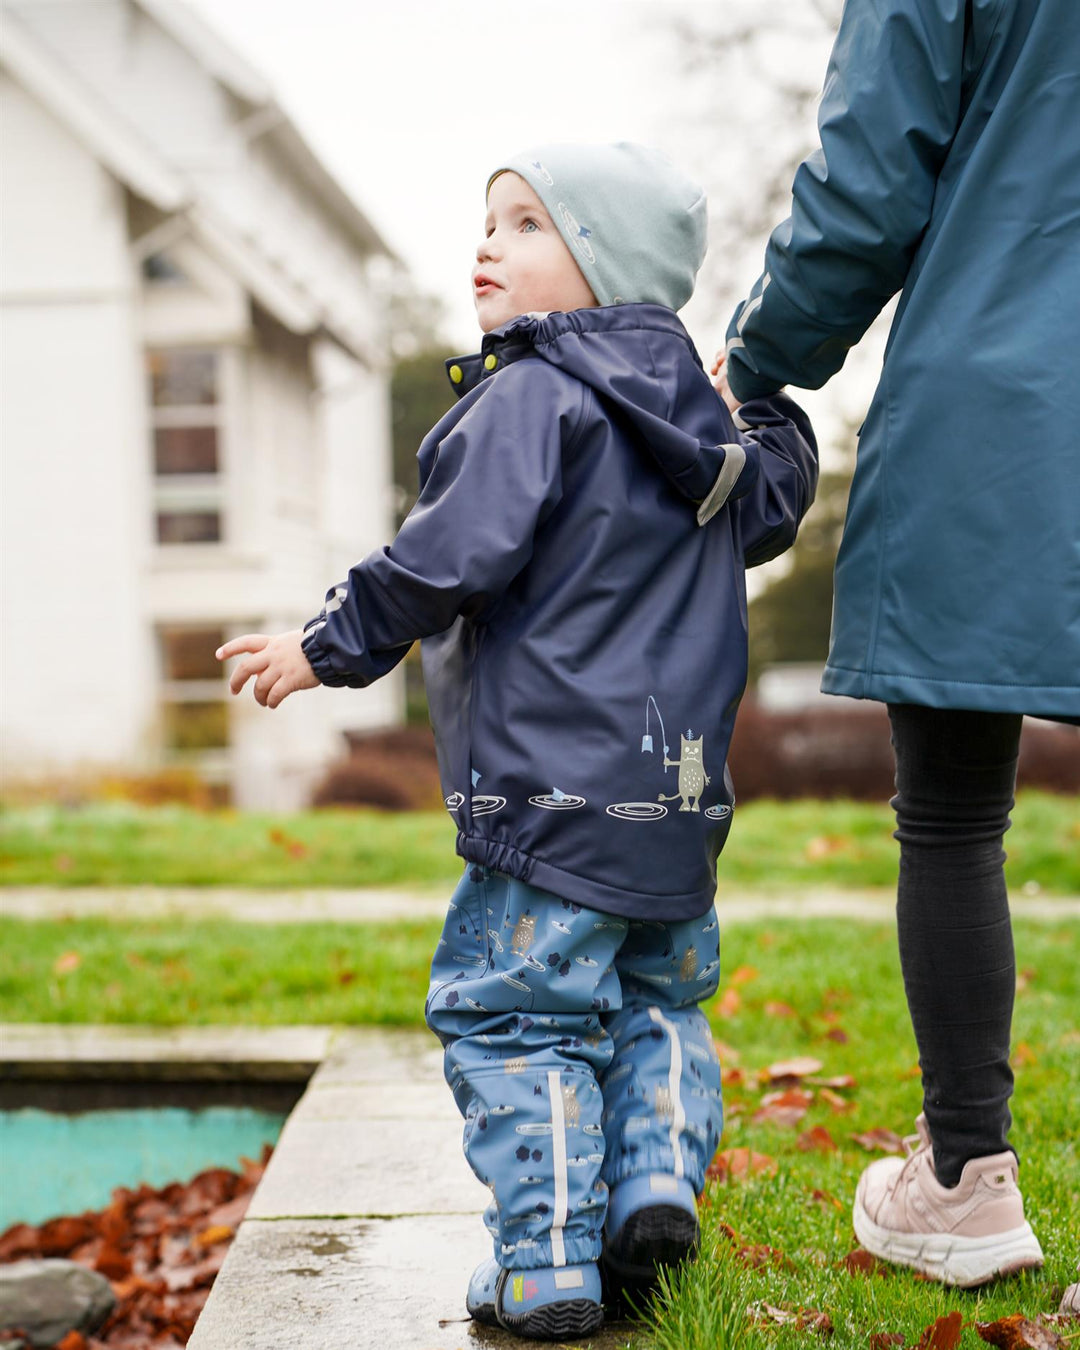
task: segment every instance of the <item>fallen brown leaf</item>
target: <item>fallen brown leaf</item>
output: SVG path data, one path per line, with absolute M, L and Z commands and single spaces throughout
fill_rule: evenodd
M 722 1181 L 740 1180 L 753 1175 L 774 1175 L 777 1170 L 776 1160 L 770 1156 L 758 1153 L 746 1148 L 737 1147 L 721 1151 L 715 1155 L 707 1170 L 707 1177 Z
M 760 1324 L 793 1325 L 796 1330 L 811 1330 L 824 1337 L 830 1336 L 835 1328 L 828 1314 L 822 1311 L 810 1308 L 795 1310 L 784 1309 L 764 1302 L 760 1302 L 748 1308 L 748 1313 L 755 1316 Z
M 764 1011 L 767 1016 L 781 1018 L 789 1018 L 798 1016 L 797 1010 L 787 1003 L 776 1001 L 767 1001 L 764 1006 Z
M 782 1250 L 763 1244 L 748 1244 L 737 1249 L 734 1254 L 735 1258 L 750 1268 L 757 1269 L 767 1266 L 774 1266 L 780 1268 L 793 1268 L 793 1264 Z
M 788 1078 L 799 1079 L 818 1072 L 824 1066 L 820 1060 L 807 1056 L 803 1056 L 773 1063 L 766 1070 L 769 1079 L 774 1082 Z
M 94 1264 L 94 1268 L 108 1279 L 113 1280 L 123 1280 L 131 1274 L 132 1268 L 131 1258 L 115 1246 L 105 1245 L 101 1250 Z
M 53 966 L 54 974 L 61 975 L 70 973 L 78 968 L 81 964 L 82 959 L 80 954 L 76 951 L 67 951 L 59 956 Z
M 54 1350 L 86 1350 L 87 1344 L 86 1340 L 82 1334 L 76 1330 L 71 1330 L 55 1345 Z
M 214 1224 L 196 1234 L 193 1240 L 199 1247 L 206 1248 L 221 1242 L 230 1240 L 234 1235 L 234 1231 L 232 1227 L 222 1224 Z
M 722 1065 L 736 1065 L 741 1061 L 741 1056 L 738 1050 L 731 1046 L 719 1040 L 714 1038 L 713 1045 L 719 1060 Z
M 852 1140 L 866 1151 L 873 1152 L 898 1153 L 903 1152 L 903 1142 L 901 1137 L 891 1130 L 880 1128 L 876 1128 L 851 1136 Z
M 900 1333 L 877 1332 L 870 1336 L 870 1350 L 890 1350 L 894 1347 L 904 1347 L 905 1337 Z
M 1015 1067 L 1026 1067 L 1038 1063 L 1038 1057 L 1027 1042 L 1021 1041 L 1015 1046 L 1010 1058 L 1011 1064 Z
M 729 984 L 733 986 L 739 986 L 751 982 L 759 977 L 760 972 L 755 968 L 749 965 L 741 965 L 734 970 L 729 978 Z
M 849 1040 L 848 1033 L 839 1027 L 834 1027 L 825 1034 L 824 1038 L 836 1044 L 847 1044 Z
M 925 1328 L 913 1350 L 956 1350 L 962 1336 L 963 1314 L 959 1311 L 955 1311 L 940 1318 Z
M 741 1006 L 741 997 L 737 989 L 728 987 L 719 998 L 714 1006 L 716 1015 L 722 1018 L 730 1018 L 738 1012 Z
M 837 1145 L 829 1132 L 825 1127 L 819 1125 L 811 1128 L 800 1135 L 797 1141 L 797 1147 L 802 1151 L 832 1152 L 837 1150 Z
M 855 1110 L 855 1103 L 844 1098 L 838 1093 L 827 1087 L 819 1088 L 818 1096 L 827 1103 L 834 1114 L 844 1114 Z
M 975 1322 L 975 1329 L 982 1340 L 1003 1350 L 1061 1350 L 1067 1341 L 1041 1321 L 1032 1321 L 1017 1313 L 990 1323 Z
M 849 846 L 850 840 L 841 837 L 831 836 L 818 836 L 811 839 L 807 844 L 805 850 L 805 855 L 808 860 L 814 861 L 823 859 L 843 850 Z
M 887 1274 L 886 1268 L 868 1251 L 862 1248 L 856 1248 L 845 1256 L 838 1264 L 847 1270 L 848 1274 L 871 1275 L 879 1275 L 883 1276 Z M 902 1335 L 899 1342 L 903 1343 Z
M 811 1194 L 811 1201 L 824 1208 L 832 1207 L 838 1210 L 843 1210 L 845 1206 L 843 1202 L 829 1192 L 821 1189 L 815 1188 Z
M 721 1068 L 721 1082 L 722 1086 L 740 1086 L 745 1083 L 746 1077 L 744 1070 L 737 1067 Z M 725 1110 L 728 1104 L 725 1103 Z
M 766 1094 L 762 1099 L 762 1104 L 752 1117 L 755 1123 L 769 1122 L 779 1126 L 793 1128 L 799 1124 L 806 1114 L 812 1100 L 812 1095 L 799 1088 L 793 1088 L 782 1091 Z
M 805 1081 L 808 1085 L 831 1089 L 852 1089 L 857 1087 L 857 1080 L 850 1074 L 827 1077 L 813 1076 L 806 1076 Z

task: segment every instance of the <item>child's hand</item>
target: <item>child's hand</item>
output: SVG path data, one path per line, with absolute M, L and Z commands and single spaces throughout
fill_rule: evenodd
M 726 353 L 722 350 L 717 353 L 711 368 L 711 374 L 715 377 L 713 381 L 714 387 L 723 400 L 730 411 L 734 413 L 740 405 L 740 401 L 733 395 L 728 382 L 726 368 Z
M 271 709 L 276 708 L 290 694 L 299 690 L 317 687 L 320 683 L 302 649 L 303 631 L 294 630 L 271 637 L 263 634 L 248 634 L 232 639 L 216 651 L 216 657 L 223 661 L 241 653 L 250 653 L 249 659 L 239 662 L 231 675 L 229 684 L 232 694 L 239 694 L 250 677 L 256 676 L 253 692 L 257 703 Z

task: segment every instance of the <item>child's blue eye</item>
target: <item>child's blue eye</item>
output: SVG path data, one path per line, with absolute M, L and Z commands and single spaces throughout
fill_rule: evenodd
M 539 228 L 538 224 L 530 219 L 525 221 L 522 227 L 524 231 L 529 232 L 535 231 Z

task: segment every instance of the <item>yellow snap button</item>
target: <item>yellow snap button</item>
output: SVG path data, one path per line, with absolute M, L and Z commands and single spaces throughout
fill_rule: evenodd
M 485 358 L 484 365 L 486 370 L 490 371 L 495 369 L 498 363 L 498 358 L 494 354 L 490 354 Z
M 454 364 L 449 369 L 449 374 L 451 379 L 454 384 L 460 384 L 463 379 L 463 372 L 460 366 Z

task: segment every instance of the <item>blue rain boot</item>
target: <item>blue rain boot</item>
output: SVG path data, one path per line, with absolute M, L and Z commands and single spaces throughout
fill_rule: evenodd
M 627 1179 L 611 1188 L 605 1227 L 603 1262 L 605 1282 L 613 1299 L 623 1292 L 640 1307 L 656 1284 L 658 1271 L 696 1257 L 699 1239 L 695 1191 L 687 1180 L 667 1174 L 652 1173 Z
M 502 1269 L 492 1257 L 478 1267 L 471 1278 L 466 1300 L 467 1310 L 475 1320 L 485 1325 L 498 1326 L 530 1339 L 557 1341 L 575 1338 L 596 1331 L 603 1323 L 600 1275 L 596 1264 L 525 1270 Z

